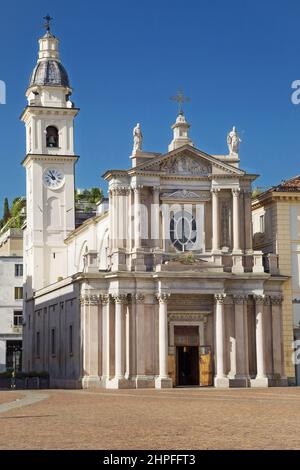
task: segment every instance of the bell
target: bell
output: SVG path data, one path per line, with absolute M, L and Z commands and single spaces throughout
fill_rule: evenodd
M 56 145 L 56 140 L 54 136 L 50 136 L 48 140 L 49 146 L 51 147 L 55 147 Z

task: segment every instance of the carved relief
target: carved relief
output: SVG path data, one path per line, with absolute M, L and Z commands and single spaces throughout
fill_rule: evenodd
M 207 322 L 208 318 L 207 314 L 199 313 L 169 313 L 168 316 L 168 320 L 171 321 L 202 321 L 205 323 Z
M 168 299 L 169 301 L 170 294 L 168 293 L 157 293 L 156 296 L 157 300 L 161 303 L 167 303 Z
M 134 296 L 136 303 L 143 303 L 145 299 L 145 298 L 144 294 L 140 293 L 136 293 L 135 295 L 134 293 Z
M 128 299 L 127 298 L 127 294 L 114 294 L 113 297 L 116 303 L 125 304 L 126 304 Z
M 88 306 L 98 305 L 101 299 L 101 296 L 99 295 L 95 295 L 85 294 L 80 297 L 80 301 L 81 305 Z
M 233 300 L 235 304 L 242 304 L 247 301 L 248 297 L 248 295 L 246 294 L 236 294 L 234 295 L 233 296 Z
M 194 192 L 187 190 L 183 189 L 185 190 L 180 190 L 176 191 L 173 193 L 164 193 L 161 195 L 161 199 L 183 200 L 191 200 L 206 201 L 210 200 L 211 195 L 209 191 L 203 191 L 202 193 L 198 194 Z
M 172 174 L 193 175 L 197 175 L 201 176 L 211 174 L 211 166 L 202 162 L 197 161 L 191 157 L 185 156 L 177 156 L 172 158 L 168 159 L 160 165 L 160 171 L 166 171 Z
M 221 293 L 219 294 L 215 294 L 214 296 L 216 303 L 222 304 L 224 303 L 226 298 L 226 294 L 225 293 Z
M 283 301 L 283 296 L 281 295 L 272 295 L 271 297 L 270 295 L 270 300 L 272 305 L 281 305 Z

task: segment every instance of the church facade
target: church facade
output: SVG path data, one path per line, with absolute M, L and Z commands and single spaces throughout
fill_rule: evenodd
M 39 41 L 39 57 L 26 94 L 29 103 L 21 116 L 26 128 L 27 151 L 23 163 L 26 173 L 27 221 L 24 234 L 24 343 L 23 370 L 49 371 L 52 387 L 163 388 L 176 386 L 263 387 L 287 384 L 284 367 L 282 324 L 282 286 L 286 277 L 263 272 L 262 252 L 252 250 L 251 185 L 257 176 L 241 170 L 238 152 L 240 141 L 235 127 L 228 135 L 227 140 L 229 151 L 228 155 L 210 155 L 196 148 L 189 137 L 189 125 L 181 108 L 172 129 L 173 138 L 166 153 L 145 152 L 142 148 L 143 137 L 140 124 L 134 128 L 134 145 L 129 169 L 110 169 L 103 176 L 109 186 L 109 199 L 99 204 L 97 214 L 75 229 L 74 175 L 77 158 L 73 143 L 73 126 L 78 110 L 70 100 L 72 91 L 67 73 L 60 61 L 57 38 L 48 30 Z

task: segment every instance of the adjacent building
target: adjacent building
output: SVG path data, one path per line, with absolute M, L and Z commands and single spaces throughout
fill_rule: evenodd
M 134 143 L 130 167 L 124 157 L 124 169 L 110 169 L 103 175 L 109 187 L 109 199 L 98 206 L 97 214 L 75 228 L 74 180 L 77 157 L 74 147 L 74 120 L 79 111 L 70 100 L 72 90 L 67 73 L 60 60 L 57 39 L 47 27 L 47 32 L 39 41 L 39 56 L 26 93 L 28 104 L 21 116 L 26 128 L 26 153 L 23 163 L 26 173 L 27 224 L 24 233 L 24 370 L 49 370 L 52 387 L 84 387 L 99 386 L 110 388 L 154 387 L 159 388 L 187 385 L 226 387 L 263 387 L 288 384 L 284 358 L 282 319 L 282 286 L 288 277 L 264 270 L 261 251 L 253 251 L 251 217 L 251 185 L 258 175 L 248 174 L 240 167 L 238 134 L 235 128 L 227 135 L 228 154 L 212 155 L 195 147 L 189 136 L 189 125 L 181 108 L 172 129 L 173 137 L 166 153 L 144 151 L 142 147 L 143 138 L 140 124 L 134 128 Z
M 295 383 L 295 370 L 297 384 L 300 385 L 300 367 L 295 365 L 294 345 L 292 341 L 300 339 L 300 176 L 298 175 L 275 186 L 256 196 L 252 202 L 252 214 L 255 249 L 262 250 L 264 254 L 264 261 L 266 270 L 271 273 L 280 273 L 287 276 L 287 280 L 283 285 L 283 335 L 285 355 L 285 369 L 291 383 Z
M 23 283 L 23 232 L 19 229 L 10 229 L 0 236 L 0 372 L 10 369 L 20 370 L 22 366 L 22 337 Z

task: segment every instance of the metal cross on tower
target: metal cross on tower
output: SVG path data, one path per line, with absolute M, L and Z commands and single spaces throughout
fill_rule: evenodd
M 182 104 L 190 101 L 190 98 L 185 96 L 182 90 L 179 90 L 176 96 L 171 97 L 170 99 L 178 103 L 178 110 L 179 114 L 183 114 L 183 111 Z
M 50 32 L 50 21 L 54 19 L 48 14 L 44 17 L 42 18 L 46 21 L 44 26 L 45 26 L 46 31 Z

